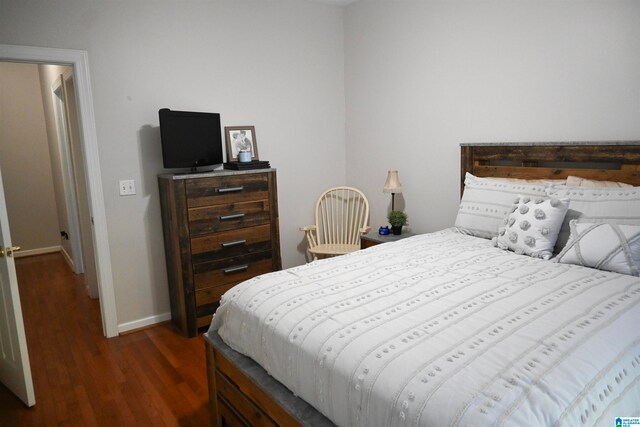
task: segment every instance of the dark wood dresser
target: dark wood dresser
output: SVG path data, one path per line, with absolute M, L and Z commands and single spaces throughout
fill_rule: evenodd
M 158 176 L 159 184 L 167 268 L 173 323 L 188 337 L 196 336 L 198 328 L 208 326 L 222 294 L 236 284 L 257 275 L 281 269 L 278 216 L 276 173 L 275 169 L 248 171 L 223 171 L 200 174 L 167 174 Z

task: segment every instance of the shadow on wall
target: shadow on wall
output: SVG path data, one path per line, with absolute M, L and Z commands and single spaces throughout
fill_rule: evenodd
M 168 282 L 166 270 L 165 255 L 158 182 L 157 175 L 166 172 L 163 166 L 160 132 L 159 126 L 143 125 L 138 132 L 139 154 L 141 175 L 140 192 L 141 196 L 147 203 L 144 220 L 146 242 L 148 250 L 147 254 L 153 304 L 156 313 L 169 312 Z
M 394 206 L 395 210 L 400 210 L 405 211 L 406 209 L 405 199 L 402 193 L 396 193 L 395 198 Z M 389 194 L 384 194 L 389 196 L 388 204 L 387 205 L 387 209 L 385 212 L 385 218 L 389 211 L 390 212 L 392 208 L 391 195 Z
M 313 261 L 313 257 L 311 255 L 308 250 L 308 242 L 302 231 L 303 236 L 301 241 L 297 246 L 296 248 L 299 253 L 303 254 L 305 258 L 305 262 L 308 263 Z
M 141 188 L 143 196 L 158 195 L 158 190 L 157 175 L 164 172 L 162 155 L 160 131 L 159 126 L 154 127 L 150 125 L 143 125 L 138 132 L 139 150 L 140 168 L 142 175 L 142 183 Z

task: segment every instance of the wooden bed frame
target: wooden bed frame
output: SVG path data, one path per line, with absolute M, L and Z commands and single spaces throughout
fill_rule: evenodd
M 536 179 L 563 179 L 570 175 L 591 179 L 625 182 L 640 187 L 640 141 L 608 141 L 604 142 L 487 143 L 473 143 L 461 144 L 461 190 L 463 188 L 466 171 L 481 177 L 494 177 Z M 228 356 L 230 349 L 222 351 L 206 339 L 206 348 L 211 424 L 215 426 L 253 425 L 260 426 L 275 426 L 279 425 L 294 426 L 304 425 L 304 421 L 298 418 L 281 403 L 282 399 L 270 395 L 259 381 L 279 383 L 262 371 L 266 379 L 258 381 L 231 361 Z M 292 396 L 287 400 L 301 400 Z
M 603 142 L 555 142 L 533 143 L 475 143 L 461 144 L 461 192 L 464 188 L 464 179 L 467 172 L 479 177 L 498 177 L 524 179 L 564 179 L 571 175 L 596 180 L 623 182 L 640 187 L 640 141 L 607 141 Z

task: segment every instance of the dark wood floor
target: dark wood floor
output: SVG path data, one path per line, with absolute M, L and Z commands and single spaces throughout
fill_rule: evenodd
M 189 339 L 181 337 L 170 324 L 164 324 L 115 338 L 107 339 L 103 337 L 98 302 L 88 298 L 80 277 L 73 274 L 59 254 L 16 259 L 22 307 L 36 397 L 36 406 L 28 409 L 0 383 L 0 426 L 59 426 L 66 425 L 93 426 L 208 426 L 207 391 L 204 344 L 201 336 Z

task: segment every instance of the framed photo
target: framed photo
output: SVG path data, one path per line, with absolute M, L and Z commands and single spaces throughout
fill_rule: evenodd
M 259 160 L 258 155 L 256 135 L 254 126 L 229 126 L 225 128 L 225 138 L 226 144 L 227 162 L 238 162 L 238 153 L 242 150 L 249 150 L 251 153 L 251 161 Z

